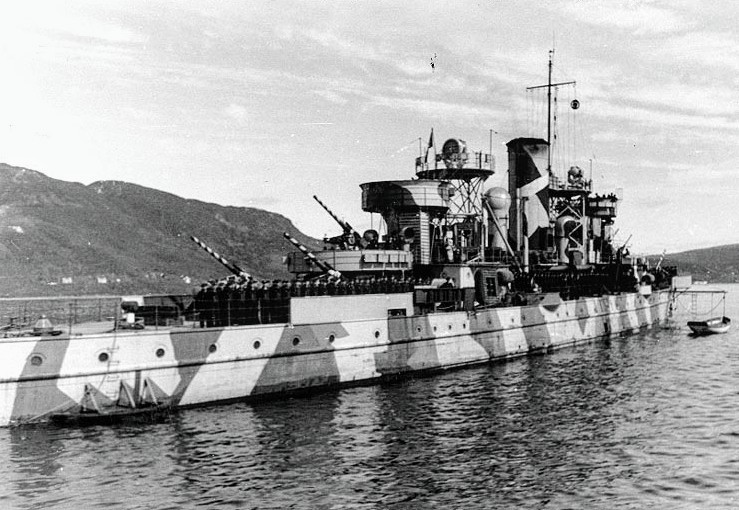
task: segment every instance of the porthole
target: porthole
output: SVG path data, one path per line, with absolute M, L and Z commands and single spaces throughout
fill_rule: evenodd
M 255 340 L 253 344 L 254 349 L 259 349 L 261 345 L 261 342 L 259 340 Z
M 452 324 L 449 324 L 448 327 L 449 330 L 452 330 Z
M 160 358 L 164 356 L 165 354 L 165 350 L 162 348 L 158 348 L 155 353 L 158 358 Z
M 462 325 L 463 329 L 466 329 L 467 326 L 466 323 L 462 323 L 464 324 Z
M 422 329 L 419 325 L 417 328 L 417 332 L 420 333 L 421 333 Z
M 108 361 L 109 359 L 109 354 L 106 352 L 101 352 L 98 357 L 98 360 L 103 363 Z
M 332 335 L 329 335 L 328 339 L 329 343 L 333 343 L 335 340 L 335 335 L 331 334 Z
M 35 355 L 31 356 L 30 361 L 31 365 L 36 366 L 41 366 L 43 362 L 43 358 L 39 355 Z
M 215 344 L 211 344 L 209 347 L 209 353 L 215 353 L 217 350 L 217 345 Z
M 292 345 L 294 346 L 298 346 L 300 342 L 300 338 L 298 337 L 294 337 L 292 341 Z
M 437 330 L 437 326 L 433 326 L 433 331 L 436 332 Z
M 376 330 L 374 334 L 375 338 L 379 338 L 380 336 L 380 331 L 378 330 Z

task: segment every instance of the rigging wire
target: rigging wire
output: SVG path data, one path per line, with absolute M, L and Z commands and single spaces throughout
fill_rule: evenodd
M 559 102 L 558 98 L 559 94 L 559 87 L 555 87 L 554 89 L 552 111 L 552 137 L 550 151 L 552 151 L 552 161 L 555 163 L 552 172 L 556 177 L 560 177 L 559 173 L 562 167 L 562 153 L 561 146 L 559 142 L 559 134 L 560 130 L 559 121 Z
M 572 134 L 574 158 L 578 162 L 580 158 L 578 141 L 577 132 L 577 127 L 579 116 L 576 110 L 571 109 L 572 115 Z M 573 100 L 577 100 L 577 88 L 576 83 L 572 86 L 573 96 Z
M 691 297 L 691 303 L 683 304 L 679 298 L 688 295 L 686 294 L 680 294 L 682 295 L 677 295 L 673 301 L 677 312 L 685 312 L 695 316 L 704 315 L 711 315 L 721 306 L 725 304 L 723 300 L 721 300 L 726 298 L 719 299 L 714 305 L 713 297 L 711 297 L 710 309 L 706 309 L 705 312 L 698 309 L 699 304 L 695 302 L 695 309 L 692 300 L 692 294 Z

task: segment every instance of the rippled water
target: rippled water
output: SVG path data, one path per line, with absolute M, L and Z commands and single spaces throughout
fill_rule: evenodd
M 0 430 L 0 508 L 309 508 L 396 509 L 432 508 L 737 508 L 739 497 L 739 324 L 729 334 L 702 338 L 689 337 L 683 315 L 675 321 L 676 329 L 655 330 L 635 337 L 593 343 L 545 355 L 376 386 L 355 388 L 269 403 L 233 405 L 182 411 L 159 423 L 65 429 L 45 427 Z M 730 290 L 726 313 L 739 322 L 739 286 L 724 286 Z

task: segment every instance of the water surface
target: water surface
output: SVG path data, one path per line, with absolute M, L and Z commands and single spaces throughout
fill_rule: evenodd
M 739 499 L 739 286 L 724 286 L 730 290 L 726 313 L 738 322 L 727 335 L 691 338 L 685 325 L 689 300 L 682 302 L 672 328 L 653 330 L 630 338 L 596 342 L 544 355 L 379 385 L 333 391 L 307 397 L 255 404 L 238 404 L 180 411 L 157 423 L 63 429 L 50 426 L 0 430 L 0 508 L 73 508 L 140 509 L 221 508 L 297 509 L 530 508 L 737 508 Z

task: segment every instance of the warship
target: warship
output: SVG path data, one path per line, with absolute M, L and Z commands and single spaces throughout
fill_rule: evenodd
M 550 140 L 526 137 L 507 142 L 508 170 L 507 188 L 484 186 L 496 170 L 492 153 L 471 150 L 460 138 L 446 139 L 437 154 L 432 131 L 427 150 L 415 159 L 415 175 L 408 179 L 362 183 L 361 208 L 368 213 L 381 215 L 381 228 L 358 232 L 317 197 L 316 201 L 341 226 L 338 235 L 324 238 L 324 249 L 311 251 L 286 231 L 285 238 L 293 248 L 285 258 L 292 281 L 259 281 L 196 237 L 192 239 L 230 271 L 228 277 L 207 281 L 191 296 L 150 296 L 119 298 L 114 316 L 86 321 L 80 313 L 57 328 L 47 317 L 27 326 L 5 327 L 0 342 L 0 426 L 41 422 L 72 423 L 97 422 L 153 415 L 179 408 L 287 395 L 451 369 L 551 351 L 584 342 L 633 334 L 666 321 L 676 270 L 629 256 L 626 244 L 615 243 L 614 223 L 620 199 L 616 193 L 596 194 L 581 168 L 572 165 L 561 178 L 552 171 Z

